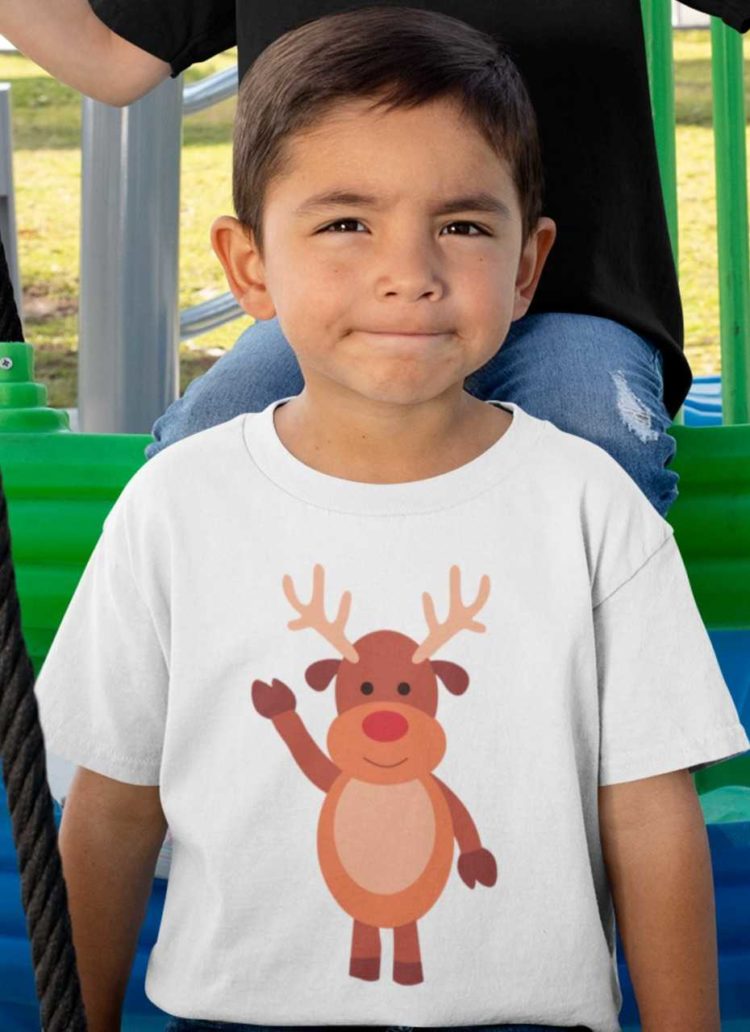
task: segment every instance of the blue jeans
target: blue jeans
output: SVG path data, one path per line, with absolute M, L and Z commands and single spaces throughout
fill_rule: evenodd
M 208 1021 L 200 1019 L 171 1018 L 164 1032 L 222 1032 L 297 1032 L 378 1032 L 378 1026 L 304 1026 L 300 1027 L 286 1026 L 266 1026 Z M 501 1032 L 557 1032 L 562 1029 L 567 1029 L 571 1032 L 592 1032 L 586 1026 L 562 1026 L 519 1024 L 504 1024 L 479 1026 L 453 1027 L 442 1030 L 436 1028 L 433 1032 Z M 382 1026 L 382 1032 L 414 1032 L 411 1028 L 399 1026 Z
M 601 446 L 624 468 L 660 514 L 664 517 L 677 496 L 678 473 L 668 468 L 677 444 L 665 431 L 672 422 L 663 402 L 663 359 L 658 347 L 617 322 L 599 317 L 567 313 L 540 313 L 526 316 L 512 324 L 508 337 L 493 357 L 464 381 L 465 390 L 479 399 L 513 401 L 530 414 Z M 145 449 L 148 458 L 174 441 L 248 411 L 259 412 L 276 400 L 301 393 L 304 383 L 297 360 L 276 319 L 253 324 L 206 374 L 191 383 L 182 398 L 173 403 L 153 426 L 154 441 Z

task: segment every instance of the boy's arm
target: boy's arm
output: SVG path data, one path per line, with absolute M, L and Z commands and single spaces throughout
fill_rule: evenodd
M 116 106 L 124 106 L 143 96 L 170 74 L 170 65 L 117 35 L 94 14 L 87 0 L 0 0 L 0 32 L 12 41 L 19 50 L 61 81 L 94 99 Z
M 167 826 L 160 802 L 158 786 L 140 786 L 123 783 L 79 767 L 64 803 L 60 835 L 60 849 L 71 917 L 74 944 L 89 1032 L 114 1032 L 119 1029 L 122 1005 L 150 892 L 156 864 Z
M 643 1032 L 720 1032 L 716 927 L 710 850 L 701 806 L 689 770 L 684 770 L 599 788 L 600 833 L 619 929 L 639 1008 Z

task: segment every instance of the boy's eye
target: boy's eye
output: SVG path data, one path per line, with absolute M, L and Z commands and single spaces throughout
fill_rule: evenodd
M 349 218 L 340 219 L 324 227 L 320 232 L 326 232 L 331 230 L 335 227 L 338 227 L 344 225 L 348 225 L 357 224 L 362 225 L 362 223 L 355 219 Z
M 457 221 L 449 224 L 447 228 L 458 226 L 463 227 L 468 227 L 473 228 L 477 230 L 479 235 L 486 235 L 486 232 L 475 224 L 470 222 L 464 221 Z M 470 234 L 459 233 L 457 234 L 449 234 L 452 235 L 472 235 Z
M 359 220 L 352 218 L 342 218 L 322 228 L 320 232 L 324 233 L 332 230 L 336 227 L 356 225 L 363 225 Z M 463 236 L 476 235 L 487 235 L 485 230 L 482 229 L 475 224 L 467 221 L 457 221 L 449 224 L 446 228 L 461 226 L 473 228 L 477 230 L 477 234 L 461 233 L 453 233 L 448 235 L 459 235 Z M 334 232 L 338 232 L 337 228 Z

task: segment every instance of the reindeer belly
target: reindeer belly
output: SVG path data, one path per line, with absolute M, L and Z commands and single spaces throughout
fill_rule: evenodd
M 400 891 L 414 883 L 425 868 L 431 856 L 435 838 L 435 815 L 431 800 L 421 782 L 415 781 L 394 785 L 377 785 L 351 779 L 342 793 L 337 806 L 334 821 L 334 839 L 339 858 L 345 870 L 356 883 L 371 892 L 388 894 Z
M 432 780 L 416 780 L 394 785 L 378 785 L 343 776 L 332 787 L 324 804 L 319 823 L 318 846 L 321 869 L 331 892 L 345 910 L 362 922 L 381 927 L 390 927 L 414 920 L 430 908 L 441 893 L 449 874 L 452 860 L 452 824 L 448 808 L 441 791 Z

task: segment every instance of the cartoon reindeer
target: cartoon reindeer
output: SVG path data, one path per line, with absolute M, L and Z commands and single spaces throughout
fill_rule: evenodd
M 312 600 L 306 605 L 299 601 L 289 574 L 283 576 L 283 591 L 300 616 L 287 625 L 292 630 L 311 628 L 319 632 L 344 658 L 319 660 L 308 667 L 304 675 L 309 687 L 322 692 L 334 678 L 337 714 L 327 733 L 329 757 L 318 747 L 295 710 L 295 694 L 280 680 L 252 682 L 252 701 L 258 713 L 271 720 L 304 774 L 326 794 L 319 818 L 317 841 L 319 865 L 332 896 L 354 920 L 349 975 L 373 982 L 380 977 L 380 928 L 394 928 L 394 981 L 408 986 L 424 981 L 416 921 L 439 899 L 451 871 L 454 835 L 459 845 L 458 874 L 468 886 L 496 884 L 496 859 L 481 843 L 475 824 L 463 803 L 434 773 L 446 750 L 446 736 L 437 718 L 437 677 L 454 696 L 465 693 L 470 677 L 459 664 L 430 657 L 461 630 L 485 632 L 485 626 L 473 619 L 489 597 L 489 577 L 483 574 L 475 602 L 462 605 L 459 567 L 451 567 L 449 615 L 443 624 L 437 620 L 431 596 L 424 592 L 423 603 L 429 634 L 420 644 L 400 632 L 385 629 L 368 633 L 352 644 L 343 631 L 350 612 L 351 592 L 343 593 L 336 619 L 330 623 L 325 616 L 323 566 L 314 565 Z

